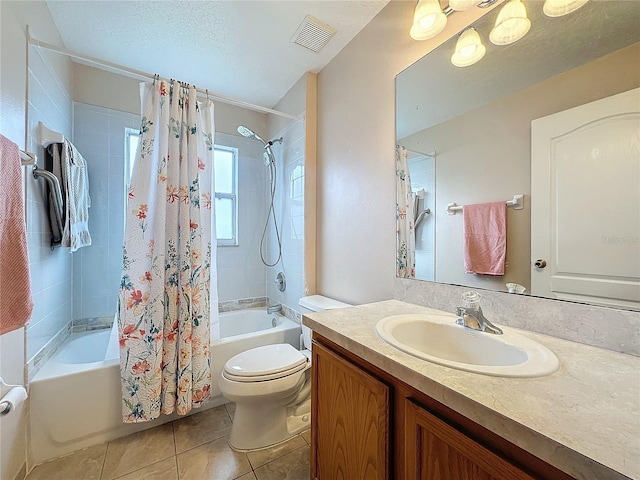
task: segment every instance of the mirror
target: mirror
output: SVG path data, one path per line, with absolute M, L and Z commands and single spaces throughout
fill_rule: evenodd
M 532 245 L 532 202 L 537 186 L 532 184 L 532 121 L 640 87 L 640 27 L 640 4 L 634 1 L 604 2 L 591 1 L 567 16 L 549 18 L 542 13 L 543 1 L 524 1 L 532 27 L 522 39 L 507 46 L 495 46 L 488 39 L 501 6 L 497 7 L 473 24 L 486 48 L 486 54 L 478 63 L 464 68 L 453 66 L 450 60 L 459 36 L 452 38 L 396 76 L 396 139 L 401 153 L 406 154 L 414 198 L 411 214 L 415 221 L 421 213 L 427 212 L 415 228 L 415 279 L 508 292 L 507 284 L 517 284 L 512 293 L 530 294 L 630 309 L 640 309 L 639 256 L 640 232 L 634 217 L 639 217 L 638 194 L 633 192 L 630 197 L 631 211 L 612 211 L 609 216 L 626 232 L 624 236 L 594 231 L 602 243 L 613 238 L 624 244 L 627 264 L 632 264 L 631 273 L 606 273 L 612 277 L 619 276 L 632 290 L 631 299 L 611 302 L 598 294 L 579 296 L 532 292 L 532 281 L 541 269 L 535 268 L 537 246 Z M 460 206 L 489 202 L 515 200 L 522 209 L 506 208 L 506 255 L 504 275 L 478 275 L 464 272 L 462 209 L 447 211 L 448 204 Z M 411 277 L 411 269 L 403 265 L 407 245 L 398 241 L 398 276 Z M 593 190 L 593 202 L 599 202 L 609 194 Z M 589 205 L 580 210 L 589 215 Z M 638 158 L 637 145 L 631 155 Z M 595 229 L 599 221 L 591 219 Z

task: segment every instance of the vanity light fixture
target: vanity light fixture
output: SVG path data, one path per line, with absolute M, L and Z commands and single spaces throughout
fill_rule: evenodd
M 454 66 L 461 67 L 466 67 L 474 64 L 480 60 L 486 54 L 486 48 L 482 43 L 481 39 L 477 31 L 472 26 L 463 32 L 458 39 L 455 50 L 451 58 L 451 61 Z
M 456 11 L 468 10 L 474 6 L 481 8 L 487 8 L 499 0 L 450 0 L 449 5 L 442 9 L 439 0 L 418 0 L 414 13 L 413 23 L 410 32 L 410 37 L 417 41 L 427 40 L 436 36 L 445 28 L 447 21 L 447 16 Z
M 525 7 L 521 0 L 509 0 L 501 9 L 497 17 L 495 25 L 491 31 L 489 37 L 491 42 L 496 45 L 507 45 L 515 42 L 523 37 L 530 29 L 531 23 L 527 16 Z
M 557 17 L 561 16 L 566 15 L 573 12 L 581 7 L 586 4 L 588 0 L 545 0 L 543 7 L 544 14 L 550 17 Z
M 445 28 L 447 21 L 446 15 L 442 10 L 440 6 L 439 0 L 419 0 L 415 10 L 413 24 L 410 31 L 410 36 L 415 40 L 426 40 L 434 37 L 438 34 Z

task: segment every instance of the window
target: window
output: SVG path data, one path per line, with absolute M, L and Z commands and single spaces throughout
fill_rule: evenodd
M 237 167 L 238 149 L 226 146 L 214 145 L 215 196 L 215 204 L 217 243 L 225 246 L 238 244 L 237 233 Z M 125 202 L 127 196 L 140 136 L 140 131 L 132 129 L 125 129 L 125 157 L 127 165 L 125 169 Z
M 128 196 L 128 188 L 130 184 L 133 167 L 141 133 L 137 130 L 130 128 L 125 128 L 125 184 L 127 188 L 127 192 L 125 192 L 125 196 Z
M 215 180 L 215 212 L 216 230 L 218 245 L 238 245 L 237 234 L 237 165 L 238 149 L 219 145 L 214 145 L 214 152 Z

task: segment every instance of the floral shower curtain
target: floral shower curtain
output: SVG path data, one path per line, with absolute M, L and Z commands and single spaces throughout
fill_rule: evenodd
M 406 278 L 415 278 L 415 243 L 414 220 L 414 208 L 415 196 L 412 192 L 408 163 L 408 154 L 407 149 L 401 146 L 396 146 L 396 160 L 397 202 L 396 209 L 397 231 L 397 269 L 396 276 Z
M 195 87 L 173 82 L 158 81 L 141 84 L 142 112 L 141 135 L 130 186 L 127 204 L 122 278 L 119 294 L 119 331 L 123 422 L 128 423 L 144 422 L 175 411 L 182 415 L 204 404 L 210 397 L 211 377 L 210 362 L 210 301 L 213 296 L 216 302 L 213 315 L 217 315 L 217 288 L 211 266 L 215 264 L 215 249 L 211 246 L 216 234 L 212 207 L 213 195 L 213 146 L 214 132 L 213 105 L 208 98 L 205 105 L 197 104 Z

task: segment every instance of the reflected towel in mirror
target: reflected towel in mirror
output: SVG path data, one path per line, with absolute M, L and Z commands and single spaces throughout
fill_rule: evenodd
M 464 264 L 466 273 L 500 276 L 504 274 L 506 254 L 506 205 L 504 201 L 479 204 L 465 205 L 463 209 L 464 251 Z

